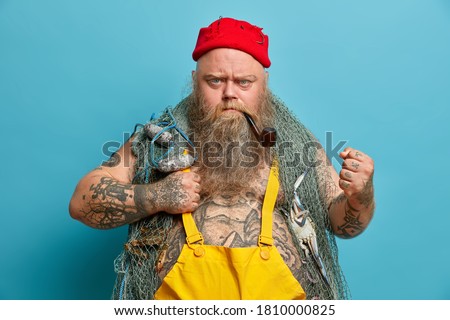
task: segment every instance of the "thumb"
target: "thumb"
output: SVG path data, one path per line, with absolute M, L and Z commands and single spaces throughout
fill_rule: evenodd
M 339 156 L 343 159 L 345 160 L 352 149 L 350 148 L 346 148 L 341 152 L 340 152 Z

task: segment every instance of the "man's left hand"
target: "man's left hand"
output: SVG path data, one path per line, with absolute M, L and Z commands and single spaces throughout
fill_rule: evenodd
M 357 210 L 372 207 L 374 200 L 373 178 L 374 168 L 374 162 L 369 156 L 358 150 L 349 147 L 340 153 L 340 157 L 344 160 L 340 174 L 339 185 L 343 191 L 350 205 Z

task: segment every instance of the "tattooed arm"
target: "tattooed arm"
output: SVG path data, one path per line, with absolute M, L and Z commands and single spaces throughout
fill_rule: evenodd
M 334 176 L 334 180 L 342 191 L 333 200 L 330 204 L 329 212 L 331 224 L 336 235 L 342 238 L 351 238 L 357 236 L 365 230 L 372 219 L 375 207 L 373 182 L 374 164 L 372 159 L 368 156 L 357 150 L 351 148 L 347 148 L 339 154 L 344 160 L 339 177 Z
M 372 159 L 368 156 L 357 150 L 351 148 L 347 148 L 339 154 L 344 160 L 340 174 L 338 175 L 330 163 L 328 161 L 328 166 L 334 188 L 328 188 L 328 209 L 331 226 L 336 236 L 346 239 L 352 238 L 362 233 L 368 226 L 373 216 L 375 207 L 373 182 L 374 164 Z
M 109 229 L 128 224 L 162 211 L 175 214 L 193 210 L 198 206 L 200 186 L 200 180 L 198 175 L 194 173 L 176 172 L 169 175 L 164 179 L 153 184 L 141 185 L 135 185 L 131 184 L 135 159 L 131 151 L 131 142 L 129 141 L 107 161 L 81 179 L 76 188 L 69 205 L 69 211 L 72 217 L 89 226 L 100 229 Z

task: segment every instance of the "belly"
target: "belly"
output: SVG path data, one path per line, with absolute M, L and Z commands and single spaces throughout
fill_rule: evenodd
M 193 214 L 194 219 L 199 230 L 203 235 L 205 245 L 221 246 L 235 248 L 257 246 L 259 236 L 261 229 L 261 201 L 247 194 L 246 196 L 238 199 L 214 199 L 210 201 L 202 203 L 199 207 Z M 277 248 L 284 261 L 296 278 L 300 281 L 300 277 L 301 259 L 296 249 L 291 235 L 289 231 L 284 217 L 276 210 L 273 215 L 272 234 L 274 240 L 274 244 Z M 182 247 L 185 243 L 186 236 L 180 215 L 174 218 L 174 225 L 169 234 L 169 248 L 163 253 L 162 266 L 159 271 L 159 275 L 162 280 L 176 262 Z

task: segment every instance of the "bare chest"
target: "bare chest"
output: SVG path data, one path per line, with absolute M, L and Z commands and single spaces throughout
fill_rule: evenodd
M 264 195 L 265 183 L 259 186 L 254 185 L 252 190 L 244 191 L 236 195 L 220 195 L 203 202 L 193 214 L 197 227 L 203 235 L 205 244 L 235 248 L 256 246 L 261 230 L 261 212 Z M 275 210 L 273 214 L 272 233 L 274 243 L 283 259 L 295 276 L 298 272 L 301 265 L 300 259 L 284 217 L 281 213 Z M 164 254 L 160 275 L 162 279 L 175 263 L 185 242 L 186 236 L 181 217 L 177 216 L 174 220 L 174 225 L 169 235 L 169 247 Z

